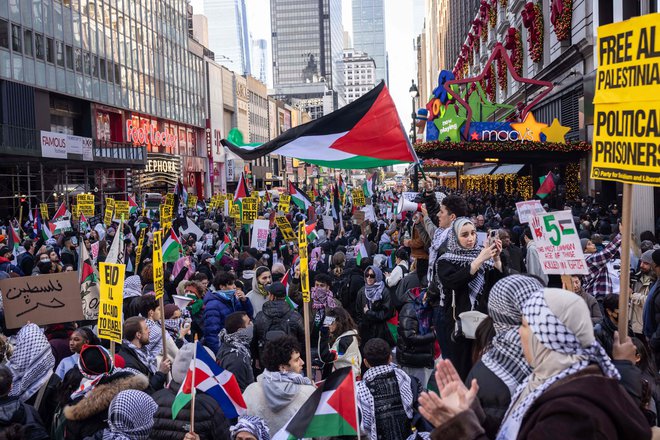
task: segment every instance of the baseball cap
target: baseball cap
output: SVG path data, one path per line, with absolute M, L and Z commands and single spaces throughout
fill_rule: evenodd
M 284 285 L 280 282 L 274 282 L 266 287 L 266 290 L 271 294 L 278 298 L 284 298 L 286 295 L 286 289 Z

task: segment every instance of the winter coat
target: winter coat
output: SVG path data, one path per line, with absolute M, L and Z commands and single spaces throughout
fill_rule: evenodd
M 69 265 L 73 266 L 74 270 L 78 270 L 78 258 L 77 254 L 68 248 L 64 247 L 60 253 L 60 258 L 63 265 Z
M 511 396 L 510 391 L 506 384 L 485 365 L 479 360 L 474 366 L 468 375 L 465 383 L 469 385 L 473 379 L 477 379 L 479 386 L 477 397 L 485 414 L 485 418 L 481 423 L 486 432 L 488 438 L 494 439 L 510 404 Z
M 275 328 L 274 323 L 282 321 L 281 327 L 289 326 L 289 335 L 295 337 L 298 341 L 301 347 L 304 347 L 304 342 L 305 336 L 303 320 L 302 316 L 296 311 L 291 309 L 285 300 L 275 300 L 266 302 L 263 307 L 262 311 L 258 313 L 254 320 L 254 333 L 252 341 L 252 351 L 253 359 L 259 359 L 260 349 L 266 342 L 266 334 L 271 327 Z
M 172 420 L 172 405 L 181 385 L 172 381 L 168 387 L 158 391 L 151 396 L 159 406 L 154 417 L 154 425 L 151 431 L 150 438 L 156 440 L 181 440 L 190 429 L 190 404 L 182 408 L 177 415 L 176 419 Z M 195 403 L 195 433 L 199 435 L 201 440 L 229 440 L 229 423 L 215 399 L 202 392 L 197 392 Z
M 37 411 L 31 406 L 25 403 L 21 403 L 19 399 L 15 397 L 4 397 L 0 399 L 0 437 L 4 436 L 4 431 L 13 424 L 17 424 L 23 426 L 24 431 L 23 438 L 34 440 L 48 440 L 49 436 L 44 427 Z
M 149 392 L 151 393 L 163 388 L 167 380 L 167 375 L 159 371 L 152 373 L 146 365 L 145 366 L 132 348 L 130 348 L 123 343 L 119 348 L 119 350 L 117 354 L 123 358 L 125 362 L 125 368 L 131 368 L 143 374 L 148 378 L 149 386 Z
M 399 311 L 407 301 L 408 297 L 408 291 L 413 288 L 422 286 L 420 282 L 419 277 L 416 272 L 411 272 L 406 274 L 399 284 L 394 292 L 391 291 L 392 295 L 392 300 L 395 308 Z
M 416 259 L 420 259 L 429 260 L 429 255 L 427 251 L 428 247 L 425 243 L 418 229 L 424 228 L 423 224 L 419 223 L 412 228 L 412 237 L 409 244 L 411 251 L 411 257 Z M 429 234 L 425 234 L 426 237 Z
M 603 316 L 602 320 L 594 326 L 594 335 L 595 337 L 604 349 L 610 358 L 612 357 L 613 342 L 614 336 L 614 332 L 618 330 L 617 325 L 612 322 L 610 318 L 606 315 L 607 316 Z M 631 336 L 633 333 L 632 329 L 629 324 L 628 328 L 628 332 Z
M 412 291 L 408 291 L 407 296 L 407 300 L 399 312 L 398 334 L 396 355 L 397 363 L 401 366 L 413 368 L 433 368 L 434 358 L 435 334 L 429 329 L 428 333 L 421 335 L 419 331 L 419 320 L 416 313 L 415 296 Z M 431 318 L 429 324 L 433 324 Z
M 64 439 L 69 440 L 81 440 L 86 437 L 92 436 L 99 431 L 107 428 L 108 409 L 112 400 L 119 392 L 130 389 L 145 390 L 150 386 L 148 380 L 143 374 L 135 375 L 128 373 L 123 373 L 101 382 L 84 396 L 78 398 L 63 408 L 63 414 L 65 418 L 65 426 Z
M 244 301 L 236 300 L 234 296 L 230 301 L 222 298 L 219 292 L 211 291 L 206 293 L 204 300 L 204 307 L 203 311 L 204 323 L 204 344 L 211 349 L 214 354 L 219 350 L 219 343 L 218 334 L 224 327 L 224 323 L 227 316 L 232 313 L 238 311 L 246 312 L 251 319 L 254 313 L 252 304 L 249 298 Z
M 12 272 L 14 272 L 21 276 L 25 276 L 25 275 L 21 269 L 17 266 L 11 263 L 11 261 L 4 257 L 0 257 L 0 271 L 3 271 L 9 274 Z
M 18 256 L 17 261 L 18 266 L 19 266 L 24 274 L 31 274 L 36 266 L 36 258 L 32 253 L 28 252 L 24 252 Z
M 341 288 L 333 291 L 344 307 L 355 320 L 356 318 L 356 303 L 359 291 L 364 285 L 364 275 L 362 270 L 355 266 L 355 260 L 350 260 L 347 264 L 342 275 Z
M 381 299 L 370 304 L 362 287 L 358 293 L 356 304 L 356 319 L 361 339 L 361 348 L 369 340 L 375 338 L 381 338 L 388 342 L 390 346 L 394 346 L 395 342 L 386 322 L 395 315 L 395 311 L 388 288 L 384 288 Z
M 246 359 L 239 353 L 235 351 L 231 351 L 232 347 L 227 344 L 223 344 L 220 348 L 216 355 L 216 361 L 219 366 L 232 373 L 235 376 L 242 393 L 251 383 L 255 381 L 254 375 L 250 359 Z
M 352 367 L 355 377 L 359 377 L 361 373 L 362 357 L 359 348 L 359 337 L 356 330 L 348 330 L 336 338 L 330 347 L 327 338 L 321 331 L 320 349 L 319 351 L 321 360 L 326 364 L 333 363 L 332 371 L 349 366 Z
M 591 366 L 553 384 L 532 404 L 523 419 L 517 439 L 562 440 L 593 439 L 613 440 L 618 439 L 645 440 L 651 438 L 651 430 L 644 416 L 633 401 L 620 386 L 616 379 L 604 377 L 597 366 Z M 463 411 L 432 432 L 431 438 L 435 440 L 459 438 L 463 439 L 484 440 L 488 439 L 477 416 L 481 411 L 478 407 L 476 413 L 471 410 Z

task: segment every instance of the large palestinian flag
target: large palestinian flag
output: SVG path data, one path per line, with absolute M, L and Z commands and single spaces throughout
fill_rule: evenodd
M 304 191 L 300 190 L 296 185 L 289 181 L 289 193 L 291 196 L 291 200 L 297 205 L 299 209 L 303 210 L 305 213 L 309 207 L 313 205 L 311 201 L 307 196 Z
M 271 438 L 275 440 L 344 436 L 354 436 L 358 434 L 358 423 L 356 401 L 355 384 L 351 366 L 336 370 L 319 386 L 288 423 Z
M 272 140 L 255 148 L 246 144 L 237 145 L 229 139 L 223 139 L 222 143 L 244 160 L 254 160 L 271 153 L 300 159 L 306 162 L 326 167 L 345 169 L 363 169 L 418 161 L 406 133 L 403 128 L 393 101 L 384 83 L 380 84 L 357 100 L 325 116 L 289 130 Z

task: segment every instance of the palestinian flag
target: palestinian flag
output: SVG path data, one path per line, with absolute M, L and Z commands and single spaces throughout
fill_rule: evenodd
M 376 177 L 376 173 L 374 173 L 370 176 L 369 176 L 362 186 L 365 197 L 369 198 L 373 196 L 374 194 L 374 188 Z
M 335 371 L 318 387 L 288 423 L 277 433 L 271 438 L 275 440 L 346 436 L 354 436 L 358 434 L 357 403 L 355 381 L 352 371 L 352 367 L 348 366 Z
M 182 247 L 176 235 L 172 229 L 170 228 L 169 235 L 164 242 L 162 246 L 163 258 L 163 262 L 176 262 L 180 257 L 182 251 Z
M 233 199 L 235 203 L 240 202 L 241 199 L 250 196 L 245 179 L 244 173 L 241 173 L 241 175 L 234 195 L 234 199 Z
M 556 187 L 555 178 L 554 174 L 550 171 L 547 175 L 539 178 L 541 184 L 539 188 L 536 193 L 537 196 L 542 199 L 549 195 Z
M 224 239 L 223 243 L 219 246 L 215 256 L 215 260 L 218 261 L 222 258 L 225 253 L 230 247 L 231 242 L 228 235 L 226 233 Z
M 360 242 L 358 246 L 357 247 L 356 261 L 358 266 L 360 266 L 362 259 L 366 258 L 368 257 L 368 253 L 366 248 L 363 242 Z
M 268 154 L 274 153 L 288 157 L 297 158 L 311 164 L 327 167 L 343 169 L 364 169 L 418 161 L 406 132 L 402 125 L 393 101 L 385 84 L 382 82 L 373 89 L 355 101 L 334 112 L 305 124 L 289 129 L 274 139 L 256 148 L 233 144 L 230 139 L 223 139 L 222 143 L 244 160 L 255 160 Z
M 80 292 L 82 301 L 84 320 L 93 320 L 98 318 L 99 286 L 99 276 L 92 263 L 89 253 L 81 240 L 81 244 L 79 247 L 79 260 L 80 262 L 78 271 L 80 286 Z
M 305 212 L 313 205 L 311 201 L 304 192 L 291 182 L 289 180 L 289 194 L 291 195 L 291 199 L 300 209 Z
M 71 220 L 71 214 L 66 207 L 66 204 L 63 202 L 60 206 L 56 212 L 52 217 L 52 227 L 51 228 L 53 235 L 62 233 L 68 231 L 72 229 Z
M 79 224 L 79 232 L 86 232 L 91 230 L 89 226 L 89 223 L 87 219 L 83 213 L 81 211 L 80 215 Z
M 398 312 L 395 311 L 395 315 L 387 321 L 387 326 L 392 336 L 395 343 L 397 342 L 398 338 L 398 327 L 399 321 L 398 316 Z
M 17 258 L 19 254 L 20 238 L 16 230 L 10 222 L 7 233 L 8 237 L 8 246 L 11 250 L 14 256 Z
M 318 238 L 318 235 L 316 231 L 316 227 L 317 223 L 316 222 L 314 223 L 306 226 L 305 229 L 306 234 L 309 242 L 312 242 Z
M 342 203 L 342 197 L 339 191 L 339 185 L 334 185 L 333 187 L 332 208 L 332 212 L 333 218 L 339 222 L 340 226 L 340 230 L 343 230 L 344 226 L 343 226 Z
M 139 206 L 135 201 L 129 194 L 127 197 L 128 198 L 129 206 L 129 214 L 137 214 L 138 210 L 139 210 Z
M 53 237 L 53 234 L 54 226 L 51 226 L 47 220 L 44 220 L 44 222 L 41 226 L 41 235 L 45 242 L 46 241 L 47 241 Z
M 290 270 L 287 270 L 286 274 L 284 276 L 280 281 L 284 286 L 287 292 L 285 299 L 291 310 L 296 310 L 299 306 L 292 300 L 288 294 L 288 289 L 290 273 Z
M 339 193 L 342 199 L 343 200 L 347 191 L 347 188 L 345 183 L 341 174 L 340 173 L 338 183 L 338 187 Z

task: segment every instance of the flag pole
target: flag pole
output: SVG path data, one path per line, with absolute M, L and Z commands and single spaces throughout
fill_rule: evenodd
M 193 358 L 192 384 L 191 389 L 191 395 L 192 401 L 191 401 L 190 424 L 190 432 L 194 433 L 195 406 L 196 394 L 196 384 L 195 380 L 196 370 L 196 360 L 198 343 L 195 342 Z
M 360 429 L 361 423 L 360 423 L 358 407 L 357 402 L 357 383 L 355 373 L 351 365 L 351 374 L 353 382 L 353 386 L 355 402 L 356 421 L 357 429 L 356 428 L 357 436 L 357 440 L 361 439 Z M 353 358 L 351 362 L 352 364 L 356 361 Z

